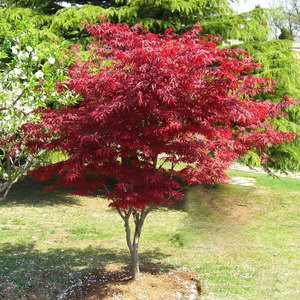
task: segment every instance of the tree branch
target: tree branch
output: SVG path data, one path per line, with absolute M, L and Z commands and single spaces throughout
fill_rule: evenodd
M 182 187 L 176 191 L 180 192 L 186 189 L 193 184 L 191 184 L 191 183 L 187 185 Z
M 131 214 L 132 214 L 134 208 L 133 207 L 129 207 L 131 208 L 127 211 L 129 212 L 127 212 L 124 210 L 125 215 L 127 219 L 129 219 Z
M 156 155 L 153 160 L 153 164 L 155 170 L 156 169 L 158 160 L 158 155 Z
M 157 170 L 160 170 L 165 163 L 166 163 L 167 159 L 167 157 L 158 168 Z
M 154 205 L 150 205 L 148 209 L 144 211 L 146 212 L 144 213 L 145 215 L 144 219 L 153 209 L 154 211 L 155 206 Z
M 125 215 L 123 215 L 123 214 L 119 208 L 117 208 L 117 210 L 122 219 L 125 221 Z
M 6 188 L 6 190 L 1 200 L 5 200 L 7 196 L 7 195 L 11 188 L 20 178 L 20 177 L 24 175 L 33 162 L 33 160 L 31 161 L 28 159 L 25 164 L 22 170 L 14 179 L 15 180 L 11 180 Z
M 103 186 L 107 193 L 110 194 L 111 194 L 111 193 L 105 183 Z
M 15 99 L 11 105 L 12 106 L 14 106 L 18 101 L 19 100 L 20 100 L 25 93 L 26 89 L 24 89 L 20 95 Z M 7 110 L 9 109 L 5 107 L 1 107 L 0 110 L 0 112 L 6 110 Z
M 5 182 L 0 184 L 0 193 L 4 192 L 6 190 L 10 183 L 11 182 L 7 181 Z

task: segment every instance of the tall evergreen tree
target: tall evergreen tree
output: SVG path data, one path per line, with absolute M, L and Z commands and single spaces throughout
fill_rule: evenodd
M 220 14 L 216 16 L 212 15 L 201 22 L 201 26 L 203 27 L 204 33 L 221 36 L 224 41 L 231 39 L 235 39 L 240 40 L 243 42 L 254 41 L 258 42 L 260 41 L 267 40 L 270 34 L 270 29 L 267 25 L 267 21 L 270 17 L 268 11 L 262 8 L 258 7 L 251 11 L 239 14 Z
M 114 22 L 126 23 L 132 25 L 139 23 L 143 25 L 146 29 L 156 32 L 162 32 L 171 27 L 176 31 L 182 32 L 192 27 L 195 23 L 220 14 L 231 14 L 232 11 L 227 0 L 159 0 L 155 1 L 151 0 L 128 0 L 124 6 L 118 7 L 111 7 L 105 12 L 105 16 L 109 18 Z
M 277 102 L 286 95 L 300 98 L 300 60 L 296 58 L 295 54 L 292 49 L 292 41 L 288 40 L 270 40 L 272 41 L 246 43 L 239 45 L 233 46 L 233 48 L 242 48 L 248 50 L 251 56 L 261 65 L 261 69 L 255 72 L 259 76 L 266 77 L 270 77 L 276 80 L 277 84 L 274 86 L 275 90 L 272 94 L 261 93 L 256 97 L 263 100 L 269 99 L 273 102 Z M 290 143 L 285 143 L 278 145 L 268 146 L 266 152 L 269 156 L 275 158 L 264 162 L 263 166 L 267 168 L 271 168 L 288 171 L 300 171 L 300 103 L 292 108 L 286 110 L 286 115 L 273 121 L 277 124 L 279 130 L 286 132 L 292 131 L 297 133 L 296 138 Z M 250 152 L 242 161 L 251 165 L 261 165 L 258 154 L 254 152 Z

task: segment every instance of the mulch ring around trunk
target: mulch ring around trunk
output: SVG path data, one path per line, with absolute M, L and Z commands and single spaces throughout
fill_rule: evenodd
M 112 300 L 141 300 L 166 299 L 170 300 L 175 299 L 184 299 L 193 300 L 197 299 L 201 291 L 200 281 L 196 277 L 195 273 L 187 271 L 177 270 L 170 270 L 164 273 L 160 273 L 156 265 L 152 264 L 141 265 L 141 272 L 140 279 L 136 281 L 131 281 L 131 273 L 130 268 L 113 265 L 109 265 L 105 267 L 106 272 L 100 276 L 99 272 L 91 273 L 87 276 L 78 284 L 69 288 L 56 299 L 69 300 L 95 300 L 99 299 Z

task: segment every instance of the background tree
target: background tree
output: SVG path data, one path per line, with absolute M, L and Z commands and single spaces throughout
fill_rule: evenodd
M 298 0 L 280 0 L 276 1 L 272 1 L 270 4 L 272 8 L 270 11 L 271 15 L 271 25 L 275 32 L 275 36 L 277 37 L 284 32 L 289 33 L 293 38 L 300 33 L 300 4 Z
M 31 28 L 24 20 L 15 30 L 13 36 L 6 36 L 0 47 L 0 158 L 0 200 L 5 199 L 12 186 L 35 164 L 41 160 L 41 153 L 37 153 L 33 156 L 24 145 L 25 141 L 20 129 L 21 125 L 27 122 L 35 120 L 40 116 L 34 112 L 37 108 L 51 104 L 52 106 L 64 104 L 71 102 L 72 97 L 68 93 L 58 94 L 55 88 L 56 80 L 63 80 L 65 73 L 63 66 L 59 61 L 64 57 L 60 47 L 53 43 L 52 48 L 46 50 L 39 49 L 39 42 L 35 35 L 31 32 Z
M 53 14 L 58 10 L 62 8 L 61 4 L 60 6 L 57 1 L 47 0 L 2 0 L 1 3 L 3 6 L 12 7 L 28 8 L 35 9 L 40 12 L 43 12 L 47 14 Z
M 91 1 L 77 0 L 56 1 L 50 0 L 3 0 L 2 4 L 8 7 L 15 7 L 30 8 L 46 14 L 54 14 L 59 10 L 63 8 L 62 3 L 66 4 L 70 4 L 74 6 L 89 5 L 93 5 L 94 7 L 111 8 L 108 13 L 116 22 L 126 22 L 133 25 L 133 24 L 142 23 L 145 27 L 154 29 L 155 28 L 161 30 L 176 26 L 180 29 L 183 25 L 184 21 L 188 21 L 188 24 L 194 24 L 195 20 L 199 22 L 199 18 L 230 11 L 228 1 L 226 0 L 214 0 L 210 1 L 204 0 L 160 0 L 156 1 L 146 0 L 89 0 Z
M 216 15 L 233 13 L 227 0 L 214 0 L 210 1 L 204 0 L 193 0 L 189 1 L 185 0 L 160 0 L 156 1 L 148 0 L 128 0 L 125 5 L 118 8 L 112 7 L 107 10 L 104 15 L 109 18 L 115 23 L 119 22 L 124 24 L 125 23 L 131 25 L 138 24 L 142 24 L 145 28 L 154 32 L 162 32 L 168 28 L 172 28 L 176 31 L 183 32 L 192 27 L 195 22 L 201 21 Z
M 273 102 L 279 102 L 286 94 L 296 98 L 300 98 L 300 62 L 295 55 L 292 49 L 292 41 L 288 40 L 271 40 L 254 44 L 250 42 L 238 45 L 232 46 L 232 48 L 241 48 L 249 50 L 249 54 L 254 57 L 256 62 L 261 64 L 261 69 L 255 71 L 256 76 L 269 77 L 274 78 L 277 83 L 274 87 L 274 93 L 261 93 L 256 97 L 263 100 L 269 99 Z M 270 157 L 274 157 L 274 159 L 265 161 L 262 165 L 258 153 L 252 152 L 241 160 L 243 162 L 253 166 L 262 166 L 270 171 L 270 168 L 286 171 L 300 171 L 300 137 L 300 104 L 290 108 L 286 111 L 287 115 L 273 121 L 278 125 L 280 130 L 287 132 L 296 132 L 298 136 L 290 143 L 285 143 L 278 145 L 267 146 L 266 151 Z
M 10 7 L 0 8 L 0 26 L 2 30 L 0 33 L 0 38 L 3 38 L 7 35 L 11 35 L 20 22 L 25 19 L 30 21 L 32 28 L 38 38 L 41 43 L 44 43 L 43 48 L 51 47 L 54 41 L 61 43 L 67 41 L 72 43 L 75 39 L 77 44 L 81 38 L 83 44 L 87 44 L 87 34 L 82 23 L 86 20 L 92 23 L 96 23 L 100 14 L 103 12 L 103 8 L 89 5 L 86 5 L 80 8 L 75 7 L 63 8 L 53 15 L 49 15 L 43 14 L 33 9 L 27 8 Z
M 89 47 L 92 55 L 88 61 L 80 60 L 70 69 L 68 89 L 81 94 L 82 98 L 74 107 L 45 110 L 39 123 L 28 123 L 22 126 L 31 151 L 54 150 L 66 153 L 66 160 L 36 169 L 31 175 L 40 180 L 46 180 L 57 174 L 57 179 L 53 186 L 46 187 L 49 191 L 56 185 L 76 186 L 75 193 L 80 195 L 97 192 L 98 188 L 104 188 L 111 207 L 117 210 L 124 222 L 127 244 L 131 254 L 133 279 L 137 279 L 139 272 L 138 248 L 142 227 L 149 212 L 160 204 L 170 204 L 184 196 L 179 189 L 194 183 L 225 181 L 227 177 L 224 171 L 237 158 L 254 148 L 262 152 L 266 145 L 292 139 L 293 134 L 278 132 L 267 120 L 276 116 L 279 109 L 292 103 L 287 98 L 280 104 L 252 101 L 252 96 L 262 91 L 270 91 L 272 81 L 267 78 L 259 78 L 247 74 L 257 67 L 243 50 L 217 49 L 212 37 L 199 36 L 199 25 L 182 35 L 176 35 L 171 29 L 165 35 L 156 35 L 137 26 L 132 27 L 108 24 L 104 21 L 101 25 L 87 25 L 87 31 L 96 37 Z M 182 170 L 175 169 L 178 164 L 187 165 Z M 183 186 L 179 185 L 174 178 L 181 178 Z M 132 217 L 134 230 L 132 235 L 130 223 Z M 170 164 L 169 168 L 165 167 L 166 163 Z
M 270 28 L 266 24 L 270 17 L 268 11 L 262 8 L 258 7 L 251 11 L 239 14 L 223 14 L 213 15 L 209 18 L 205 19 L 201 22 L 201 26 L 203 27 L 204 33 L 210 34 L 217 35 L 221 36 L 224 41 L 228 41 L 230 39 L 234 39 L 239 40 L 242 42 L 248 42 L 253 41 L 258 42 L 267 40 L 271 32 Z
M 294 36 L 292 34 L 287 28 L 283 27 L 281 28 L 281 32 L 279 36 L 278 35 L 278 39 L 283 39 L 281 40 L 286 39 L 294 41 L 292 40 L 294 40 Z
M 0 38 L 1 44 L 7 36 L 13 36 L 18 29 L 19 28 L 19 24 L 25 21 L 30 24 L 30 28 L 31 32 L 35 34 L 39 41 L 40 42 L 45 41 L 52 42 L 48 45 L 51 49 L 51 45 L 54 39 L 59 42 L 63 41 L 62 39 L 49 30 L 49 26 L 52 20 L 52 16 L 41 14 L 34 10 L 29 8 L 23 8 L 13 7 L 15 8 L 0 7 Z
M 98 6 L 88 5 L 84 5 L 81 7 L 75 7 L 63 8 L 50 15 L 45 14 L 41 9 L 19 8 L 16 6 L 9 6 L 0 10 L 0 19 L 2 19 L 2 24 L 6 23 L 6 26 L 13 28 L 13 24 L 24 16 L 32 18 L 32 23 L 38 30 L 37 32 L 42 40 L 50 40 L 54 38 L 57 40 L 63 38 L 74 42 L 80 38 L 84 44 L 87 36 L 82 23 L 85 20 L 90 23 L 98 23 L 98 15 L 102 14 L 106 17 L 110 18 L 113 23 L 142 24 L 145 28 L 154 32 L 162 32 L 171 27 L 178 32 L 183 32 L 192 27 L 195 22 L 201 21 L 204 32 L 217 35 L 221 35 L 225 41 L 228 39 L 240 39 L 244 41 L 256 40 L 257 41 L 264 40 L 268 37 L 270 29 L 265 24 L 268 17 L 266 10 L 258 8 L 251 12 L 238 15 L 234 15 L 227 0 L 215 0 L 211 1 L 203 0 L 195 0 L 191 1 L 179 0 L 161 0 L 157 1 L 143 0 L 120 1 L 116 3 L 107 2 L 104 8 L 99 1 Z M 21 6 L 21 1 L 16 3 Z
M 35 17 L 34 22 L 44 25 L 56 34 L 61 35 L 68 39 L 81 37 L 84 32 L 82 22 L 85 19 L 92 23 L 96 23 L 100 13 L 102 13 L 114 22 L 127 23 L 131 25 L 141 23 L 146 28 L 156 32 L 161 32 L 171 27 L 178 31 L 184 31 L 188 28 L 191 28 L 195 22 L 206 19 L 215 15 L 232 13 L 227 0 L 193 0 L 189 1 L 185 0 L 160 0 L 156 1 L 148 0 L 136 0 L 96 1 L 76 1 L 77 4 L 85 4 L 81 7 L 76 6 L 67 8 L 62 7 L 54 1 L 43 1 L 37 0 L 33 1 L 21 0 L 4 0 L 5 7 L 10 10 L 4 14 L 7 16 L 11 15 L 16 15 L 15 11 L 19 8 L 26 8 L 27 12 L 31 10 Z M 54 20 L 52 25 L 45 24 L 45 20 Z M 75 1 L 65 1 L 65 3 L 74 3 Z M 22 14 L 22 9 L 17 12 Z

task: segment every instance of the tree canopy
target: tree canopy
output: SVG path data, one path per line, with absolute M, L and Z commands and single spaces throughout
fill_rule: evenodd
M 268 120 L 277 116 L 282 108 L 294 103 L 287 98 L 279 103 L 253 101 L 253 96 L 262 91 L 272 91 L 272 79 L 249 75 L 257 66 L 242 49 L 217 49 L 215 42 L 220 38 L 199 35 L 201 29 L 198 24 L 191 30 L 179 36 L 171 30 L 162 35 L 153 34 L 138 25 L 131 27 L 111 24 L 104 21 L 100 24 L 86 25 L 87 31 L 96 38 L 89 44 L 90 56 L 88 60 L 79 58 L 69 71 L 70 80 L 58 89 L 62 91 L 66 88 L 72 92 L 80 93 L 81 98 L 76 105 L 67 108 L 43 110 L 41 121 L 28 123 L 22 127 L 27 145 L 31 151 L 52 150 L 63 152 L 67 158 L 63 161 L 38 168 L 30 174 L 40 180 L 46 180 L 57 174 L 55 184 L 46 188 L 50 190 L 57 185 L 65 185 L 77 187 L 75 193 L 81 195 L 95 192 L 103 187 L 111 206 L 117 209 L 125 224 L 127 240 L 133 263 L 133 279 L 138 277 L 138 245 L 142 227 L 146 216 L 156 206 L 182 199 L 183 195 L 175 178 L 181 178 L 184 187 L 194 183 L 212 183 L 226 180 L 225 170 L 237 158 L 244 155 L 251 149 L 256 149 L 263 154 L 266 146 L 272 143 L 280 143 L 293 138 L 294 134 L 278 132 Z M 130 216 L 135 220 L 135 232 L 132 239 L 129 224 Z M 179 164 L 186 165 L 181 169 L 174 168 Z
M 22 19 L 29 19 L 33 25 L 31 29 L 42 43 L 37 47 L 44 48 L 50 47 L 54 40 L 59 44 L 66 40 L 71 43 L 79 43 L 86 45 L 90 39 L 87 34 L 82 23 L 85 18 L 88 23 L 97 23 L 99 15 L 103 14 L 114 22 L 131 23 L 143 23 L 145 27 L 155 32 L 160 32 L 171 26 L 177 31 L 182 32 L 191 27 L 194 22 L 200 20 L 204 33 L 222 36 L 224 42 L 234 39 L 245 43 L 238 46 L 250 50 L 250 54 L 255 57 L 257 62 L 263 65 L 262 70 L 255 73 L 271 77 L 277 81 L 276 92 L 271 95 L 260 94 L 261 99 L 269 98 L 273 101 L 279 101 L 286 93 L 299 98 L 299 70 L 289 42 L 266 41 L 271 29 L 266 24 L 266 20 L 273 20 L 273 14 L 268 10 L 257 7 L 252 11 L 236 15 L 229 9 L 228 1 L 223 0 L 209 1 L 200 0 L 186 1 L 182 0 L 140 1 L 133 0 L 129 1 L 79 1 L 83 6 L 65 8 L 48 12 L 42 9 L 38 9 L 39 5 L 45 5 L 56 1 L 13 1 L 7 0 L 5 6 L 0 9 L 0 39 L 14 34 L 14 29 Z M 293 129 L 298 125 L 296 121 L 289 122 Z M 26 7 L 32 7 L 34 2 L 36 9 Z M 219 41 L 219 46 L 223 43 Z
M 63 8 L 54 1 L 42 1 L 38 0 L 32 1 L 23 0 L 17 1 L 13 1 L 7 0 L 5 3 L 11 14 L 15 14 L 14 11 L 21 7 L 22 9 L 26 8 L 27 12 L 31 10 L 33 15 L 39 15 L 39 19 L 44 19 L 44 14 L 54 16 L 53 22 L 59 25 L 63 30 L 62 34 L 68 38 L 68 33 L 81 32 L 84 28 L 80 25 L 85 18 L 90 22 L 96 23 L 97 19 L 93 15 L 102 13 L 113 22 L 126 23 L 132 25 L 140 23 L 147 29 L 157 32 L 161 32 L 171 27 L 176 31 L 182 31 L 192 27 L 194 23 L 216 15 L 232 13 L 227 0 L 214 0 L 210 1 L 206 0 L 160 0 L 156 1 L 148 0 L 136 0 L 96 1 L 76 1 L 77 4 L 85 4 L 80 7 L 75 7 Z M 66 1 L 72 3 L 74 1 Z
M 254 10 L 247 12 L 239 14 L 219 14 L 203 20 L 200 25 L 203 27 L 204 33 L 210 34 L 217 35 L 221 36 L 224 41 L 231 39 L 236 39 L 245 42 L 254 41 L 258 42 L 262 41 L 267 40 L 270 34 L 271 30 L 267 25 L 267 21 L 268 21 L 270 17 L 268 11 L 264 9 L 260 8 L 255 8 Z
M 162 32 L 168 28 L 172 28 L 176 31 L 184 32 L 187 29 L 192 27 L 195 22 L 201 21 L 216 15 L 232 13 L 227 0 L 214 0 L 210 1 L 206 0 L 192 0 L 188 1 L 184 0 L 160 0 L 156 1 L 148 0 L 132 0 L 127 2 L 127 4 L 119 8 L 111 7 L 105 12 L 105 16 L 109 18 L 114 22 L 126 23 L 130 25 L 138 24 L 142 24 L 144 28 L 155 32 Z

